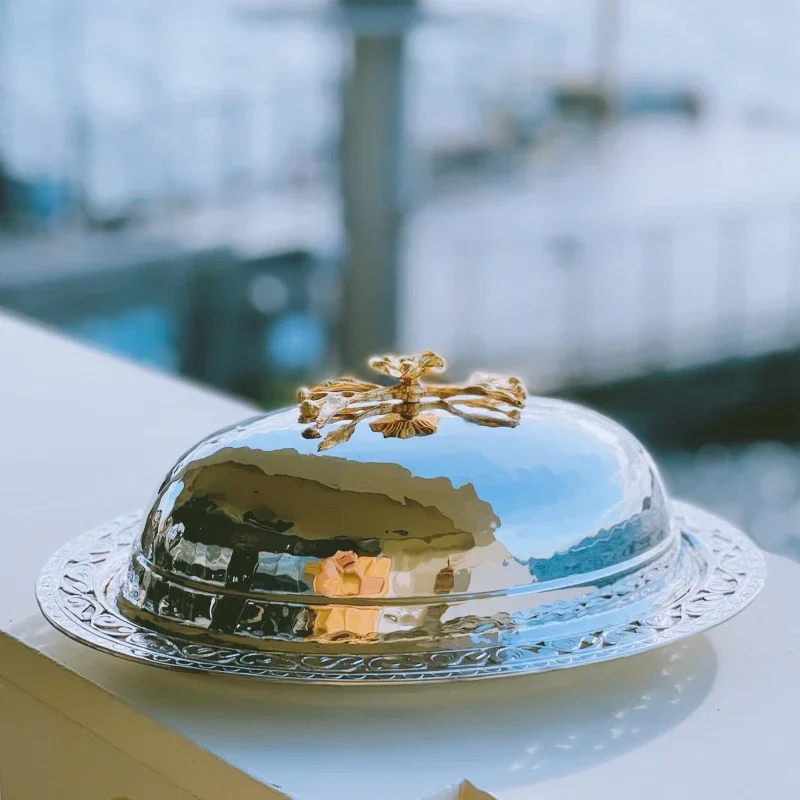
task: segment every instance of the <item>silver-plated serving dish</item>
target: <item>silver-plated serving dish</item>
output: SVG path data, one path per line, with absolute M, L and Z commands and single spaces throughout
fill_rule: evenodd
M 427 352 L 420 357 L 375 359 L 373 366 L 396 381 L 390 388 L 346 378 L 301 391 L 298 408 L 266 414 L 214 434 L 184 454 L 162 482 L 147 512 L 125 516 L 67 543 L 45 566 L 36 589 L 41 608 L 51 623 L 77 640 L 119 656 L 166 667 L 294 681 L 360 682 L 469 678 L 536 672 L 632 655 L 698 633 L 736 614 L 758 593 L 766 575 L 762 555 L 745 535 L 709 514 L 669 498 L 652 459 L 630 432 L 595 412 L 557 400 L 527 397 L 519 380 L 474 376 L 463 386 L 426 385 L 421 378 L 444 367 L 439 357 Z

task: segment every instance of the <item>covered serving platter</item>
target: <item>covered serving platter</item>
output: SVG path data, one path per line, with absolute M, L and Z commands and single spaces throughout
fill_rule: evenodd
M 766 577 L 763 555 L 743 533 L 712 515 L 669 497 L 651 457 L 629 432 L 604 416 L 565 401 L 528 397 L 519 379 L 476 375 L 460 387 L 425 383 L 424 376 L 444 369 L 443 359 L 428 351 L 419 356 L 374 358 L 370 365 L 393 382 L 387 386 L 346 377 L 300 391 L 299 407 L 261 415 L 213 434 L 184 454 L 165 477 L 147 511 L 119 518 L 68 543 L 44 566 L 36 589 L 41 608 L 52 624 L 78 641 L 118 656 L 165 667 L 290 681 L 367 682 L 478 678 L 545 671 L 633 655 L 703 631 L 733 616 L 755 597 Z

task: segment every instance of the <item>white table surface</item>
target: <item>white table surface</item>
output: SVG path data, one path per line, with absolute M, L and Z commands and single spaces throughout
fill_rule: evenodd
M 79 646 L 48 626 L 38 609 L 33 591 L 37 572 L 52 551 L 71 537 L 114 516 L 145 505 L 169 466 L 186 448 L 209 431 L 251 414 L 251 407 L 83 347 L 0 314 L 0 581 L 0 676 L 202 798 L 328 798 L 332 800 L 422 800 L 466 779 L 499 800 L 574 798 L 800 797 L 800 765 L 796 762 L 800 705 L 800 565 L 770 555 L 768 586 L 754 604 L 732 622 L 688 642 L 632 659 L 544 675 L 456 685 L 396 687 L 286 686 L 222 677 L 190 676 L 126 662 Z

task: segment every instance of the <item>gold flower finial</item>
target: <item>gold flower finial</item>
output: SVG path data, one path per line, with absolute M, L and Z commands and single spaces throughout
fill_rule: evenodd
M 425 384 L 420 379 L 427 374 L 441 372 L 445 367 L 445 360 L 429 350 L 417 356 L 383 356 L 370 359 L 369 364 L 372 369 L 396 380 L 396 385 L 388 387 L 344 377 L 299 390 L 300 422 L 311 424 L 302 431 L 305 438 L 321 438 L 321 429 L 330 424 L 345 423 L 331 432 L 320 442 L 318 450 L 328 449 L 350 438 L 359 422 L 370 417 L 380 417 L 370 423 L 370 428 L 388 438 L 407 438 L 430 435 L 437 430 L 438 416 L 429 411 L 441 410 L 482 425 L 496 427 L 515 427 L 519 422 L 519 409 L 524 406 L 526 391 L 521 381 L 513 377 L 501 377 L 475 373 L 464 386 Z

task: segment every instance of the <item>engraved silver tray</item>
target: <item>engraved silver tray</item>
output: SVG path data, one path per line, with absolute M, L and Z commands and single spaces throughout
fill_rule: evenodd
M 390 389 L 345 378 L 301 391 L 301 410 L 289 409 L 249 420 L 208 437 L 185 454 L 165 477 L 146 513 L 121 517 L 68 543 L 44 566 L 36 589 L 41 609 L 53 625 L 80 642 L 123 658 L 170 668 L 253 676 L 280 681 L 383 682 L 477 678 L 546 671 L 632 655 L 696 634 L 730 618 L 754 598 L 766 578 L 761 551 L 742 533 L 710 514 L 669 498 L 649 454 L 629 432 L 599 414 L 562 401 L 526 397 L 519 381 L 475 376 L 463 387 L 429 386 L 418 379 L 442 363 L 432 353 L 413 359 L 378 360 L 399 383 Z

